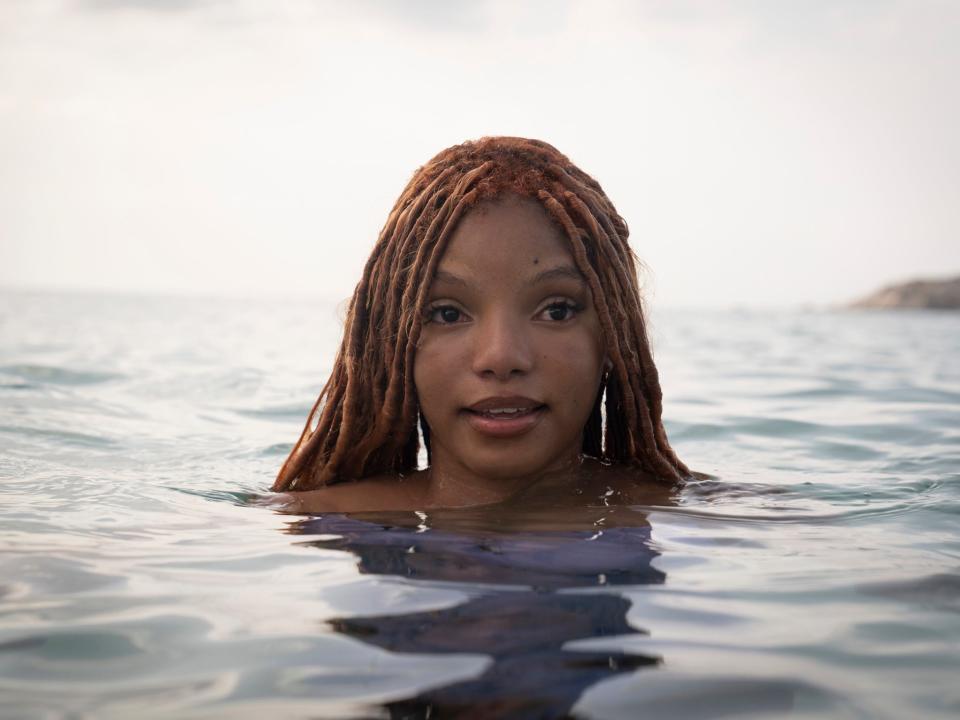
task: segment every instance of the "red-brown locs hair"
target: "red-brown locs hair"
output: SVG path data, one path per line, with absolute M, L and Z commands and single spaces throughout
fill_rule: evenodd
M 413 380 L 413 362 L 432 278 L 451 235 L 464 214 L 477 203 L 512 193 L 539 201 L 566 236 L 574 260 L 589 285 L 602 328 L 604 347 L 614 366 L 599 389 L 597 401 L 584 432 L 582 453 L 614 462 L 638 466 L 667 481 L 678 481 L 690 473 L 670 447 L 661 419 L 662 393 L 648 342 L 633 253 L 629 247 L 627 227 L 598 183 L 546 142 L 510 137 L 492 137 L 447 148 L 416 172 L 392 210 L 365 267 L 350 304 L 342 343 L 331 375 L 311 411 L 305 427 L 272 486 L 275 491 L 310 490 L 330 483 L 415 470 L 419 451 L 417 398 Z M 605 428 L 600 406 L 605 393 Z M 429 428 L 424 424 L 424 437 L 429 449 Z

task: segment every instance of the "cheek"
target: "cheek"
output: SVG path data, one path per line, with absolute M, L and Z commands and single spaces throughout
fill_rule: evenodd
M 593 407 L 599 387 L 602 370 L 603 355 L 599 341 L 592 335 L 588 338 L 569 342 L 555 348 L 549 355 L 543 356 L 543 361 L 551 366 L 555 387 L 559 389 L 572 413 L 585 418 Z
M 602 340 L 598 331 L 591 328 L 584 328 L 581 333 L 565 338 L 551 349 L 551 353 L 570 373 L 589 373 L 591 377 L 595 374 L 599 377 L 604 355 Z
M 598 363 L 575 359 L 571 361 L 563 361 L 561 367 L 557 370 L 558 384 L 569 399 L 570 403 L 579 409 L 586 405 L 588 409 L 592 407 L 597 392 L 599 388 L 600 374 Z
M 414 356 L 413 379 L 421 410 L 428 419 L 440 410 L 445 397 L 449 397 L 449 389 L 459 361 L 450 355 L 449 348 L 446 353 L 442 344 L 432 342 L 428 339 L 421 342 Z

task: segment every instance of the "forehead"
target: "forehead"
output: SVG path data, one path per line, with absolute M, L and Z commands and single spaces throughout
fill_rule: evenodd
M 505 261 L 524 266 L 563 261 L 573 264 L 568 242 L 560 229 L 540 203 L 527 198 L 509 196 L 505 198 L 483 202 L 472 209 L 458 224 L 440 261 L 440 268 L 446 269 L 450 266 L 468 270 L 479 270 L 492 263 L 501 264 Z

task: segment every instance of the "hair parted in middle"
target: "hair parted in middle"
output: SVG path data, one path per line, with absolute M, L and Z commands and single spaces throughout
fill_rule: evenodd
M 417 170 L 392 210 L 365 267 L 348 308 L 343 340 L 330 377 L 308 416 L 304 429 L 273 484 L 273 491 L 309 490 L 336 482 L 416 470 L 419 450 L 417 396 L 413 378 L 413 365 L 430 286 L 440 260 L 457 224 L 473 206 L 511 194 L 538 201 L 566 238 L 575 263 L 590 288 L 612 369 L 606 374 L 584 432 L 582 453 L 608 461 L 637 466 L 664 480 L 677 482 L 690 473 L 670 447 L 662 421 L 662 393 L 647 336 L 634 256 L 628 244 L 628 228 L 598 183 L 552 146 L 539 140 L 510 137 L 488 137 L 447 148 Z M 429 427 L 422 421 L 423 436 L 429 452 Z

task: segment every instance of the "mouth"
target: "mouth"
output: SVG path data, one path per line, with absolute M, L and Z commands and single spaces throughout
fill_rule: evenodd
M 537 425 L 547 410 L 547 405 L 526 397 L 512 396 L 487 398 L 463 410 L 467 420 L 471 427 L 481 434 L 496 438 L 508 438 L 524 434 Z

